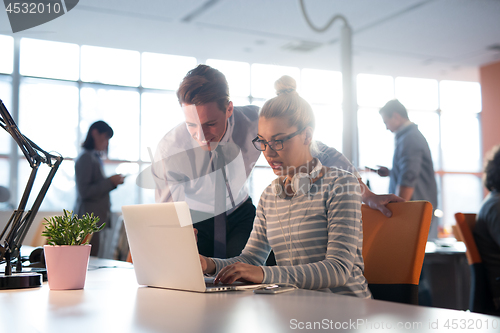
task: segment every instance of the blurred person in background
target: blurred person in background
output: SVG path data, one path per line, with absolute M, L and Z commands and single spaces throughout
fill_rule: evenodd
M 485 165 L 483 177 L 485 186 L 490 192 L 483 201 L 473 232 L 477 247 L 485 267 L 489 287 L 497 315 L 500 315 L 500 192 L 500 145 L 492 149 L 488 155 Z
M 376 172 L 383 177 L 390 176 L 389 193 L 395 194 L 406 200 L 425 200 L 430 202 L 435 210 L 438 204 L 437 197 L 437 187 L 431 154 L 428 143 L 425 138 L 419 130 L 417 125 L 410 121 L 406 108 L 396 99 L 387 102 L 385 106 L 381 108 L 379 112 L 388 130 L 395 134 L 395 149 L 393 159 L 393 165 L 391 170 L 385 167 L 380 167 Z M 438 231 L 438 221 L 434 214 L 429 232 L 428 239 L 431 240 L 437 239 Z
M 99 224 L 106 223 L 106 227 L 111 227 L 111 213 L 110 209 L 111 205 L 109 192 L 117 188 L 118 185 L 123 184 L 125 178 L 120 174 L 116 174 L 110 177 L 106 177 L 104 173 L 102 158 L 107 153 L 109 140 L 113 135 L 113 130 L 105 121 L 96 121 L 90 126 L 85 140 L 82 145 L 83 149 L 75 163 L 75 172 L 77 195 L 76 203 L 74 209 L 74 213 L 81 217 L 87 213 L 100 217 Z M 91 256 L 98 256 L 101 243 L 104 243 L 105 234 L 101 232 L 93 235 L 90 244 L 92 245 L 91 252 Z
M 388 130 L 395 134 L 395 144 L 392 171 L 385 167 L 380 167 L 376 172 L 383 177 L 390 176 L 389 193 L 395 194 L 406 200 L 425 200 L 431 202 L 434 211 L 438 206 L 437 195 L 437 187 L 431 154 L 429 146 L 425 138 L 419 130 L 417 125 L 410 121 L 405 106 L 399 100 L 395 99 L 386 103 L 379 111 L 385 125 Z M 432 298 L 429 283 L 424 276 L 424 270 L 422 270 L 419 285 L 419 305 L 432 306 Z M 438 238 L 438 218 L 433 214 L 430 228 L 427 240 L 432 241 Z

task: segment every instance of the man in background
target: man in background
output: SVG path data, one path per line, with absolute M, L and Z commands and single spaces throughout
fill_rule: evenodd
M 434 211 L 437 207 L 437 187 L 433 165 L 429 146 L 425 138 L 419 130 L 416 124 L 412 123 L 409 119 L 407 111 L 402 103 L 396 99 L 387 102 L 385 106 L 381 108 L 379 112 L 388 130 L 395 134 L 395 147 L 392 170 L 385 167 L 380 167 L 377 172 L 382 177 L 390 176 L 389 193 L 395 194 L 406 200 L 427 200 L 433 205 Z M 430 240 L 437 239 L 438 220 L 433 216 L 428 238 Z
M 389 192 L 397 195 L 408 201 L 413 200 L 424 200 L 429 201 L 432 205 L 434 211 L 437 207 L 437 187 L 431 155 L 428 143 L 423 135 L 418 129 L 417 125 L 410 121 L 406 108 L 396 99 L 388 102 L 379 111 L 388 130 L 395 134 L 395 146 L 392 171 L 385 167 L 380 167 L 377 173 L 382 177 L 390 176 Z M 432 298 L 429 283 L 424 276 L 424 270 L 422 269 L 419 285 L 419 292 L 418 296 L 420 305 L 428 306 L 432 306 Z M 438 222 L 437 218 L 433 213 L 428 239 L 432 241 L 438 237 Z

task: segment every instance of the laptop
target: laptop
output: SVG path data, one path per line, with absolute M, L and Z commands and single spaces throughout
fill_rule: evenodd
M 186 202 L 147 204 L 122 206 L 122 210 L 125 227 L 138 284 L 147 286 L 198 292 L 210 292 L 248 290 L 253 290 L 268 286 L 268 284 L 257 284 L 238 282 L 230 285 L 218 284 L 213 284 L 213 278 L 206 279 L 203 274 L 200 261 L 189 208 Z

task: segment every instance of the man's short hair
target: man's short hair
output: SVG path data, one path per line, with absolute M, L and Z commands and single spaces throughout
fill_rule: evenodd
M 392 100 L 391 100 L 384 105 L 379 111 L 379 113 L 383 116 L 385 116 L 391 118 L 395 112 L 396 113 L 399 114 L 402 118 L 407 119 L 409 119 L 408 115 L 407 110 L 403 104 L 396 99 Z
M 177 92 L 177 96 L 180 104 L 187 104 L 202 105 L 213 102 L 216 102 L 221 111 L 226 111 L 229 101 L 229 90 L 227 81 L 224 75 L 219 71 L 207 65 L 200 65 L 188 72 L 181 83 Z
M 500 145 L 493 148 L 487 155 L 483 176 L 484 182 L 485 187 L 490 191 L 495 190 L 500 192 Z

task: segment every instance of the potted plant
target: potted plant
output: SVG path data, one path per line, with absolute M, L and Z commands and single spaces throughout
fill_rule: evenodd
M 89 243 L 91 235 L 103 229 L 105 225 L 105 223 L 98 227 L 99 217 L 87 214 L 80 218 L 71 211 L 63 210 L 63 216 L 54 216 L 49 219 L 45 218 L 43 236 L 47 237 L 49 244 L 44 246 L 44 252 L 46 264 L 49 287 L 53 290 L 58 290 L 81 289 L 84 287 L 91 246 Z

